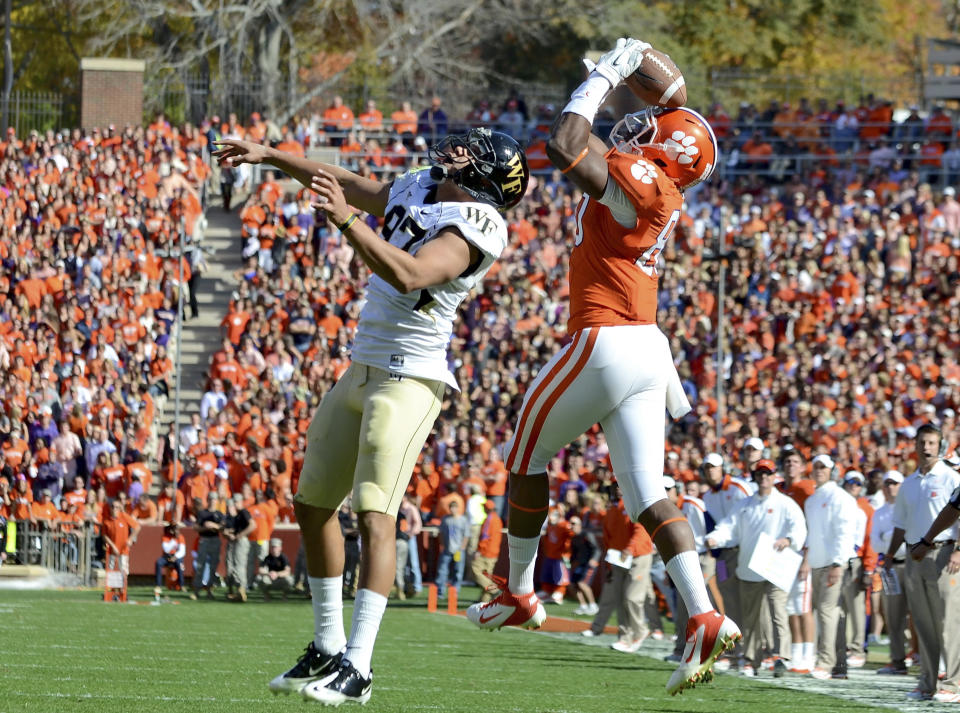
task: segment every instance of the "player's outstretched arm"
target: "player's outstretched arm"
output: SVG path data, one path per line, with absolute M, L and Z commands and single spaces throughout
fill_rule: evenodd
M 604 156 L 607 150 L 602 140 L 591 132 L 591 124 L 582 116 L 576 113 L 564 112 L 555 123 L 547 147 L 547 154 L 552 163 L 558 168 L 583 191 L 592 197 L 598 199 L 603 195 L 608 177 L 608 168 Z
M 311 188 L 319 195 L 314 207 L 325 211 L 332 222 L 339 228 L 367 266 L 376 274 L 402 294 L 443 284 L 462 274 L 480 259 L 479 250 L 465 240 L 458 230 L 452 228 L 442 231 L 413 255 L 383 240 L 368 226 L 351 213 L 340 185 L 331 174 L 321 170 L 314 177 Z
M 600 57 L 596 64 L 584 59 L 590 72 L 589 76 L 574 92 L 553 128 L 547 148 L 548 156 L 553 164 L 571 178 L 575 184 L 593 198 L 602 198 L 606 187 L 608 171 L 604 157 L 606 150 L 602 140 L 591 134 L 592 123 L 600 106 L 611 89 L 616 87 L 634 72 L 643 60 L 643 53 L 651 45 L 632 38 L 619 38 L 614 48 Z
M 218 148 L 213 154 L 221 164 L 233 165 L 267 163 L 286 173 L 309 189 L 313 176 L 319 170 L 323 170 L 333 176 L 341 186 L 348 203 L 368 213 L 379 216 L 384 215 L 389 196 L 390 184 L 378 182 L 361 176 L 344 168 L 310 160 L 263 145 L 248 141 L 227 139 L 216 142 Z

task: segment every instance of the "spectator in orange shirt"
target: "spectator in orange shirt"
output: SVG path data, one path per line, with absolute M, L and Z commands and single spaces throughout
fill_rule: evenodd
M 488 498 L 484 504 L 486 516 L 481 526 L 477 550 L 472 562 L 471 569 L 475 581 L 482 589 L 481 601 L 489 601 L 497 590 L 493 581 L 490 576 L 494 572 L 500 553 L 502 541 L 503 522 L 497 512 L 497 506 L 494 500 Z
M 142 524 L 158 524 L 159 520 L 159 515 L 157 506 L 153 501 L 150 495 L 144 493 L 139 496 L 136 505 L 133 510 L 132 515 L 136 520 Z
M 247 567 L 247 580 L 246 585 L 248 589 L 253 586 L 261 563 L 268 553 L 268 546 L 273 527 L 273 518 L 275 514 L 268 505 L 264 491 L 257 488 L 254 492 L 254 503 L 246 508 L 255 527 L 247 537 L 250 543 Z
M 417 114 L 413 111 L 410 102 L 405 101 L 401 103 L 401 109 L 390 114 L 394 133 L 401 135 L 407 143 L 412 140 L 417 128 Z
M 344 105 L 341 96 L 335 95 L 330 106 L 323 112 L 324 126 L 324 131 L 331 134 L 330 141 L 330 146 L 340 146 L 343 140 L 344 135 L 353 128 L 354 118 L 354 113 L 349 107 Z
M 180 524 L 183 520 L 185 504 L 185 499 L 183 494 L 180 490 L 176 488 L 174 482 L 168 482 L 164 484 L 163 490 L 158 498 L 157 505 L 160 521 L 166 523 L 173 523 Z
M 113 500 L 104 515 L 101 530 L 105 547 L 106 569 L 111 570 L 119 569 L 125 573 L 129 573 L 129 557 L 130 549 L 135 543 L 141 528 L 139 523 L 122 509 L 122 505 L 119 500 Z
M 749 165 L 760 166 L 765 166 L 769 161 L 773 153 L 773 149 L 769 142 L 765 140 L 761 131 L 755 131 L 751 137 L 743 144 L 742 151 L 745 156 L 745 160 Z
M 41 492 L 41 497 L 39 501 L 34 501 L 31 507 L 31 519 L 44 530 L 56 530 L 60 519 L 60 514 L 56 507 L 52 501 L 52 491 L 48 488 L 44 488 Z
M 25 521 L 29 522 L 33 522 L 32 507 L 34 500 L 33 493 L 26 479 L 21 477 L 16 479 L 12 492 L 9 496 L 12 519 L 21 522 Z
M 84 480 L 82 476 L 75 476 L 73 479 L 72 489 L 63 492 L 62 499 L 65 503 L 79 507 L 83 505 L 86 500 L 86 489 L 84 484 Z
M 284 135 L 283 141 L 277 144 L 276 148 L 281 151 L 294 154 L 302 158 L 305 156 L 305 150 L 303 144 L 296 140 L 293 132 L 287 131 Z
M 562 604 L 569 580 L 569 571 L 564 561 L 569 555 L 570 542 L 573 535 L 569 522 L 564 517 L 566 511 L 564 505 L 558 505 L 549 512 L 546 530 L 543 540 L 543 556 L 541 560 L 540 578 L 541 590 L 537 595 L 546 603 Z
M 368 100 L 364 111 L 359 116 L 359 122 L 364 130 L 370 132 L 379 132 L 383 130 L 383 114 L 376 108 L 376 104 L 374 100 Z

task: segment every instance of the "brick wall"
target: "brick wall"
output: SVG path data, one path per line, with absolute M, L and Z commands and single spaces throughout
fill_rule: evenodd
M 143 122 L 143 74 L 146 62 L 139 60 L 104 58 L 82 58 L 81 63 L 81 112 L 80 123 L 83 128 L 105 127 L 113 123 L 119 128 L 127 124 L 138 125 Z

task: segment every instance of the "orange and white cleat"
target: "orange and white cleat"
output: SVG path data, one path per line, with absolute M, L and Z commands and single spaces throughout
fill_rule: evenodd
M 699 683 L 710 682 L 713 678 L 713 665 L 719 656 L 731 649 L 742 637 L 740 630 L 732 620 L 714 611 L 689 617 L 686 631 L 686 646 L 679 665 L 670 678 L 666 688 L 669 695 L 675 695 Z
M 494 578 L 495 585 L 500 590 L 500 594 L 489 602 L 472 604 L 467 610 L 466 615 L 468 619 L 482 629 L 492 630 L 507 626 L 517 626 L 529 629 L 539 629 L 547 617 L 544 607 L 534 592 L 518 595 L 511 593 L 507 587 L 506 582 L 500 578 Z

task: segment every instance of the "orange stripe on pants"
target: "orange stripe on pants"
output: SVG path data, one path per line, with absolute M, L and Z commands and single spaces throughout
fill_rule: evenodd
M 537 401 L 553 379 L 563 370 L 575 351 L 583 333 L 582 331 L 576 334 L 573 341 L 566 352 L 536 388 L 527 403 L 528 408 L 524 409 L 514 435 L 514 442 L 505 464 L 510 472 L 516 472 L 513 467 L 518 451 L 529 413 Z
M 589 329 L 587 341 L 583 351 L 574 366 L 547 399 L 543 407 L 539 411 L 528 438 L 519 472 L 524 472 L 528 465 L 544 422 L 551 409 L 566 389 L 575 379 L 583 369 L 591 354 L 599 333 L 599 328 L 595 327 Z

